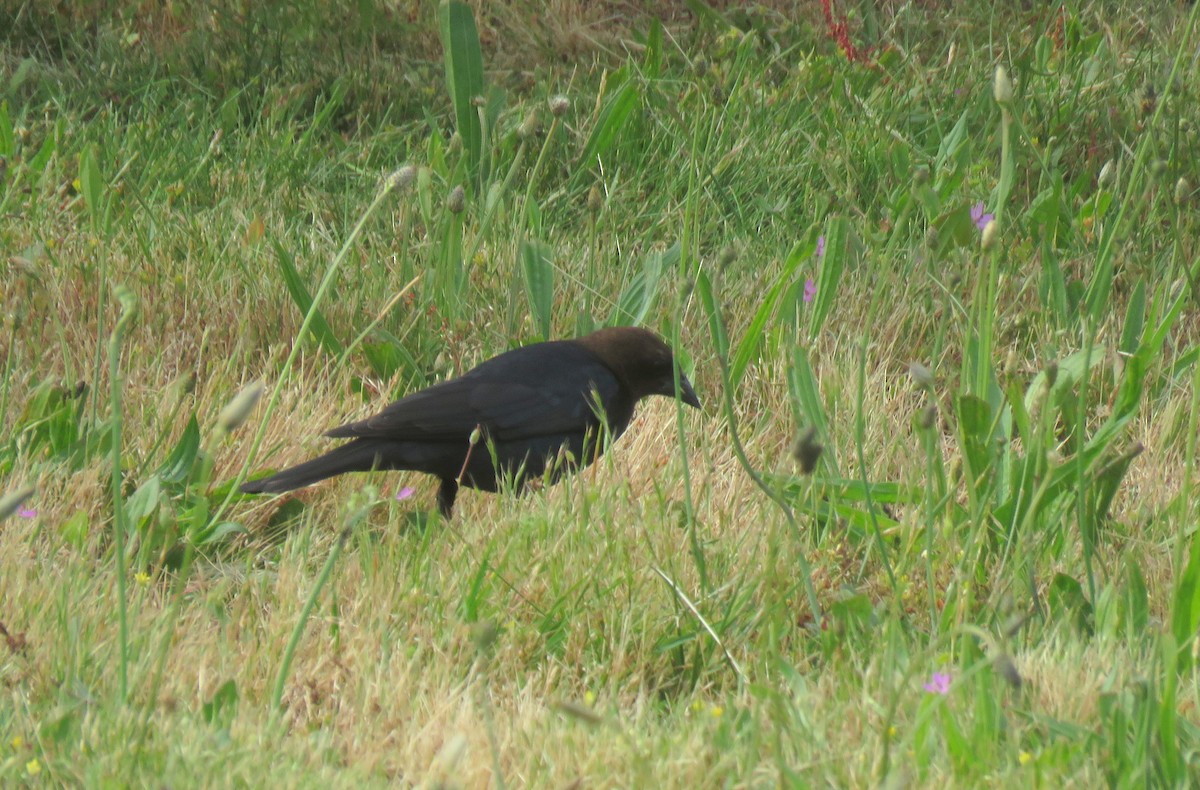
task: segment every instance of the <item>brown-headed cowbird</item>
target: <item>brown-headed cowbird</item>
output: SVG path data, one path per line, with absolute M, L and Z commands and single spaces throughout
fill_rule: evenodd
M 437 504 L 446 517 L 451 513 L 459 485 L 494 492 L 504 480 L 519 488 L 529 480 L 544 479 L 552 484 L 565 473 L 587 466 L 626 430 L 638 401 L 647 395 L 675 396 L 674 358 L 670 347 L 654 333 L 638 327 L 604 328 L 578 339 L 537 343 L 509 351 L 483 363 L 462 376 L 412 394 L 392 404 L 373 417 L 328 431 L 326 436 L 353 440 L 315 459 L 267 477 L 246 482 L 240 489 L 247 493 L 276 493 L 292 490 L 341 473 L 390 469 L 426 472 L 441 478 Z M 679 395 L 684 403 L 699 408 L 699 401 L 688 379 L 679 374 Z

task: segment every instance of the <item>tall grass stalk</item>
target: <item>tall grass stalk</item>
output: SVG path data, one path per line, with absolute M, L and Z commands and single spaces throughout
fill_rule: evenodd
M 118 685 L 120 700 L 125 701 L 128 697 L 128 673 L 129 655 L 128 632 L 128 603 L 126 590 L 127 562 L 125 545 L 127 529 L 123 487 L 122 436 L 123 407 L 122 400 L 124 382 L 120 374 L 120 357 L 124 334 L 137 312 L 137 300 L 133 292 L 122 286 L 114 288 L 114 295 L 122 311 L 110 336 L 108 350 L 110 383 L 111 435 L 111 491 L 113 510 L 114 565 L 116 577 L 119 653 Z

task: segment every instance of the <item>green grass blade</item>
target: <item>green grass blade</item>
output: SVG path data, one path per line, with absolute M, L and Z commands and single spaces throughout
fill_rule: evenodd
M 14 130 L 9 114 L 7 101 L 0 101 L 0 156 L 9 157 L 14 154 Z

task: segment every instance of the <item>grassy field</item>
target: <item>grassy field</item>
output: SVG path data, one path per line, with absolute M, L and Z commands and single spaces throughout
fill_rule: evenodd
M 1186 786 L 1200 780 L 1200 533 L 1196 532 L 1200 274 L 1200 73 L 1196 3 L 773 2 L 751 7 L 624 3 L 289 3 L 34 3 L 0 0 L 0 349 L 0 785 L 329 787 Z M 557 486 L 524 494 L 463 492 L 451 522 L 432 514 L 435 482 L 416 474 L 349 475 L 284 497 L 239 496 L 234 481 L 305 459 L 331 446 L 319 433 L 516 345 L 636 322 L 668 337 L 705 405 L 700 413 L 653 398 L 604 462 Z

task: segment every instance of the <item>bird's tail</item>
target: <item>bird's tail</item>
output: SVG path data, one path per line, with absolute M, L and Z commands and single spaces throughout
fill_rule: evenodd
M 377 443 L 360 440 L 350 442 L 314 459 L 263 478 L 248 481 L 239 488 L 244 493 L 280 493 L 306 486 L 327 478 L 347 472 L 366 471 L 381 468 L 381 448 Z

